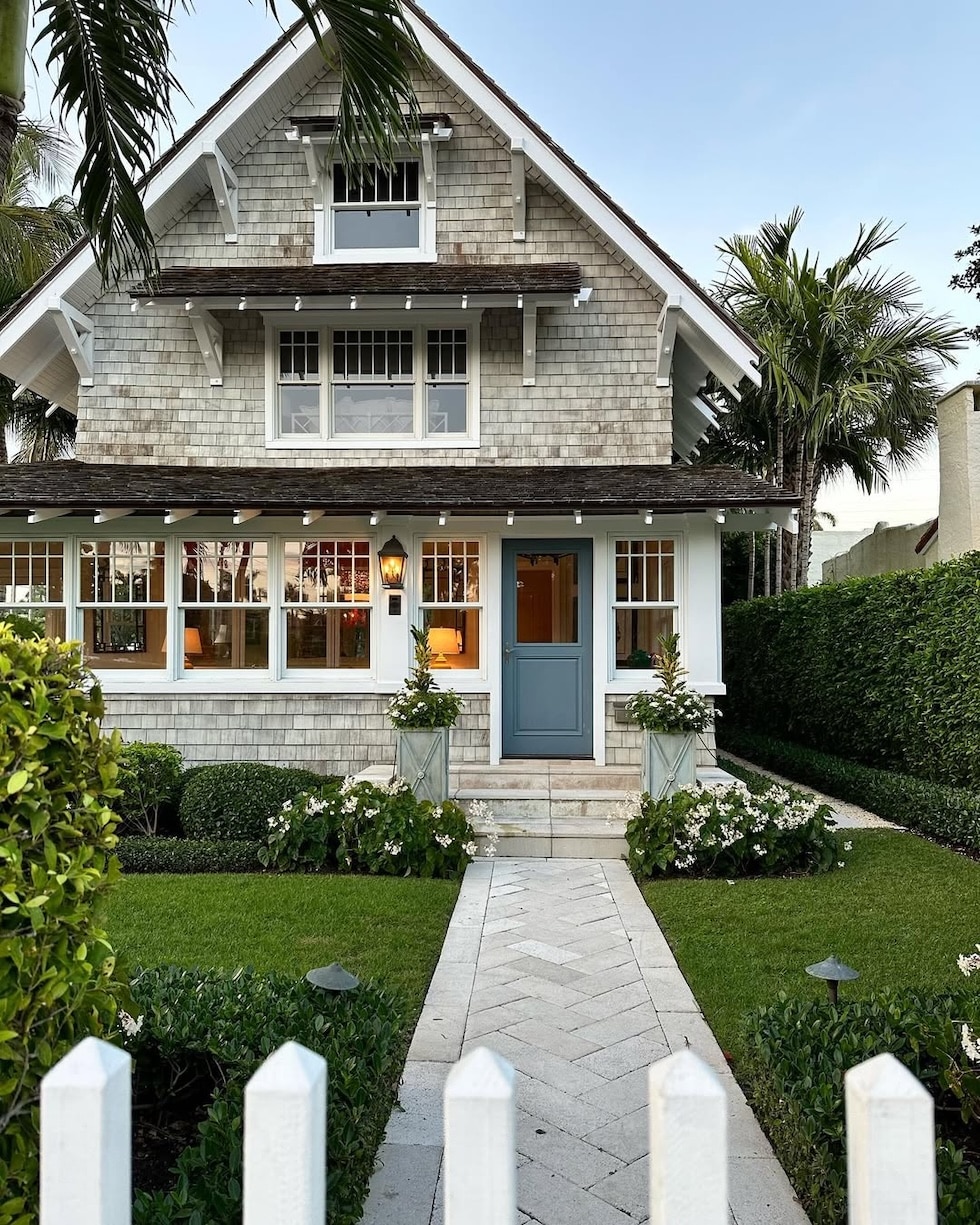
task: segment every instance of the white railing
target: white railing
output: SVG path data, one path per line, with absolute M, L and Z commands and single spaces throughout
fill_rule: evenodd
M 118 1048 L 90 1037 L 73 1049 L 43 1080 L 41 1094 L 41 1225 L 130 1225 L 131 1181 L 130 1157 L 131 1057 Z M 849 1225 L 936 1225 L 937 1213 L 933 1100 L 912 1074 L 889 1053 L 852 1068 L 844 1077 L 848 1144 Z M 327 1070 L 324 1059 L 295 1043 L 287 1043 L 265 1061 L 247 1085 L 245 1096 L 243 1225 L 323 1225 L 325 1214 L 325 1137 Z M 727 1100 L 720 1078 L 692 1052 L 682 1050 L 649 1068 L 650 1225 L 728 1225 Z M 450 1071 L 445 1090 L 445 1225 L 513 1225 L 517 1215 L 515 1128 L 516 1081 L 511 1065 L 490 1050 L 479 1047 Z

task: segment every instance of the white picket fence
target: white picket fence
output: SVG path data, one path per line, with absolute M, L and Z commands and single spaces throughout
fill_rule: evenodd
M 130 1111 L 131 1059 L 125 1051 L 90 1037 L 73 1049 L 43 1080 L 41 1094 L 41 1225 L 131 1225 Z M 326 1060 L 296 1043 L 287 1043 L 260 1066 L 245 1091 L 243 1225 L 323 1225 L 325 1217 Z M 892 1055 L 883 1054 L 850 1070 L 845 1077 L 850 1225 L 935 1225 L 937 1218 L 933 1102 L 927 1091 Z M 650 1225 L 728 1225 L 727 1102 L 721 1079 L 694 1053 L 683 1050 L 649 1068 Z M 516 1220 L 515 1075 L 509 1064 L 490 1050 L 481 1047 L 464 1057 L 449 1074 L 445 1095 L 445 1225 L 513 1225 Z

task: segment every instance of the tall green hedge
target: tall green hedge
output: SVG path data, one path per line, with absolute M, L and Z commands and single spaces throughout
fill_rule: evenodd
M 862 578 L 733 605 L 726 611 L 724 639 L 726 685 L 725 719 L 731 726 L 785 739 L 858 762 L 955 786 L 980 789 L 980 553 L 975 552 L 926 570 Z
M 0 620 L 0 1046 L 0 1225 L 31 1225 L 37 1213 L 39 1093 L 41 1078 L 71 1047 L 89 1034 L 101 1035 L 114 1020 L 118 991 L 111 954 L 100 924 L 98 902 L 119 874 L 113 855 L 117 818 L 105 802 L 114 796 L 120 738 L 101 736 L 102 697 L 81 663 L 77 646 L 17 638 L 10 626 Z

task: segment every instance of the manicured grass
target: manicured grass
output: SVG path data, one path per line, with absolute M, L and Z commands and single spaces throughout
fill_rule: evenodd
M 642 889 L 721 1045 L 737 1058 L 745 1052 L 742 1021 L 746 1012 L 773 1001 L 780 992 L 803 997 L 825 998 L 825 986 L 804 974 L 804 967 L 833 954 L 862 973 L 860 981 L 842 986 L 842 996 L 865 995 L 886 988 L 913 987 L 932 991 L 964 985 L 955 958 L 980 942 L 980 864 L 908 833 L 883 830 L 844 830 L 840 840 L 853 842 L 853 851 L 843 853 L 846 868 L 809 878 L 740 880 L 731 885 L 722 880 L 668 880 L 645 884 Z
M 176 964 L 180 966 L 234 969 L 242 965 L 301 977 L 308 969 L 337 961 L 363 979 L 372 979 L 404 996 L 412 1021 L 418 1011 L 437 960 L 460 885 L 455 881 L 384 877 L 256 874 L 252 875 L 151 875 L 127 877 L 109 899 L 106 923 L 113 947 L 128 965 Z

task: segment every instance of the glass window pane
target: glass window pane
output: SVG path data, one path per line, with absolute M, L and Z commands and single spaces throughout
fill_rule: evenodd
M 223 604 L 245 604 L 266 603 L 268 599 L 268 541 L 184 541 L 182 547 L 182 599 L 184 603 Z
M 638 609 L 620 608 L 615 610 L 616 640 L 616 667 L 620 669 L 651 669 L 657 649 L 660 636 L 674 631 L 674 609 Z
M 66 613 L 64 608 L 41 608 L 19 605 L 10 607 L 0 607 L 0 621 L 10 620 L 25 629 L 29 626 L 41 637 L 56 638 L 64 640 L 66 636 Z
M 370 630 L 371 610 L 367 608 L 330 609 L 314 608 L 291 609 L 286 612 L 287 668 L 368 668 L 370 664 Z
M 0 541 L 0 603 L 14 604 L 29 603 L 53 603 L 63 600 L 63 541 Z
M 480 646 L 479 642 L 480 614 L 479 609 L 423 609 L 423 625 L 428 632 L 429 646 L 433 653 L 433 669 L 478 669 L 480 665 Z
M 119 670 L 148 669 L 159 670 L 167 667 L 167 610 L 160 608 L 111 608 L 87 609 L 84 613 L 83 646 L 86 662 L 93 668 Z
M 672 553 L 663 556 L 661 560 L 661 572 L 662 578 L 660 599 L 665 602 L 671 602 L 675 600 L 674 585 L 675 580 L 674 559 Z
M 80 598 L 83 603 L 148 603 L 164 601 L 165 546 L 162 541 L 102 541 L 80 542 Z
M 579 637 L 578 553 L 557 554 L 518 554 L 516 572 L 517 642 L 522 643 L 575 643 Z
M 372 385 L 335 384 L 333 390 L 333 435 L 408 434 L 414 434 L 414 389 L 410 384 Z
M 266 669 L 268 665 L 268 645 L 269 613 L 268 609 L 236 608 L 209 609 L 187 609 L 183 611 L 184 627 L 184 652 L 183 665 L 185 669 Z
M 445 434 L 465 434 L 467 430 L 467 385 L 463 383 L 427 385 L 427 414 L 426 431 L 428 435 Z
M 371 552 L 369 541 L 321 541 L 289 542 L 285 543 L 284 603 L 295 604 L 369 603 L 371 596 Z
M 337 250 L 391 248 L 415 249 L 419 247 L 420 221 L 420 212 L 418 208 L 389 208 L 379 209 L 344 209 L 334 211 L 334 245 Z
M 319 436 L 321 432 L 320 405 L 320 386 L 315 384 L 283 385 L 279 387 L 279 435 Z

